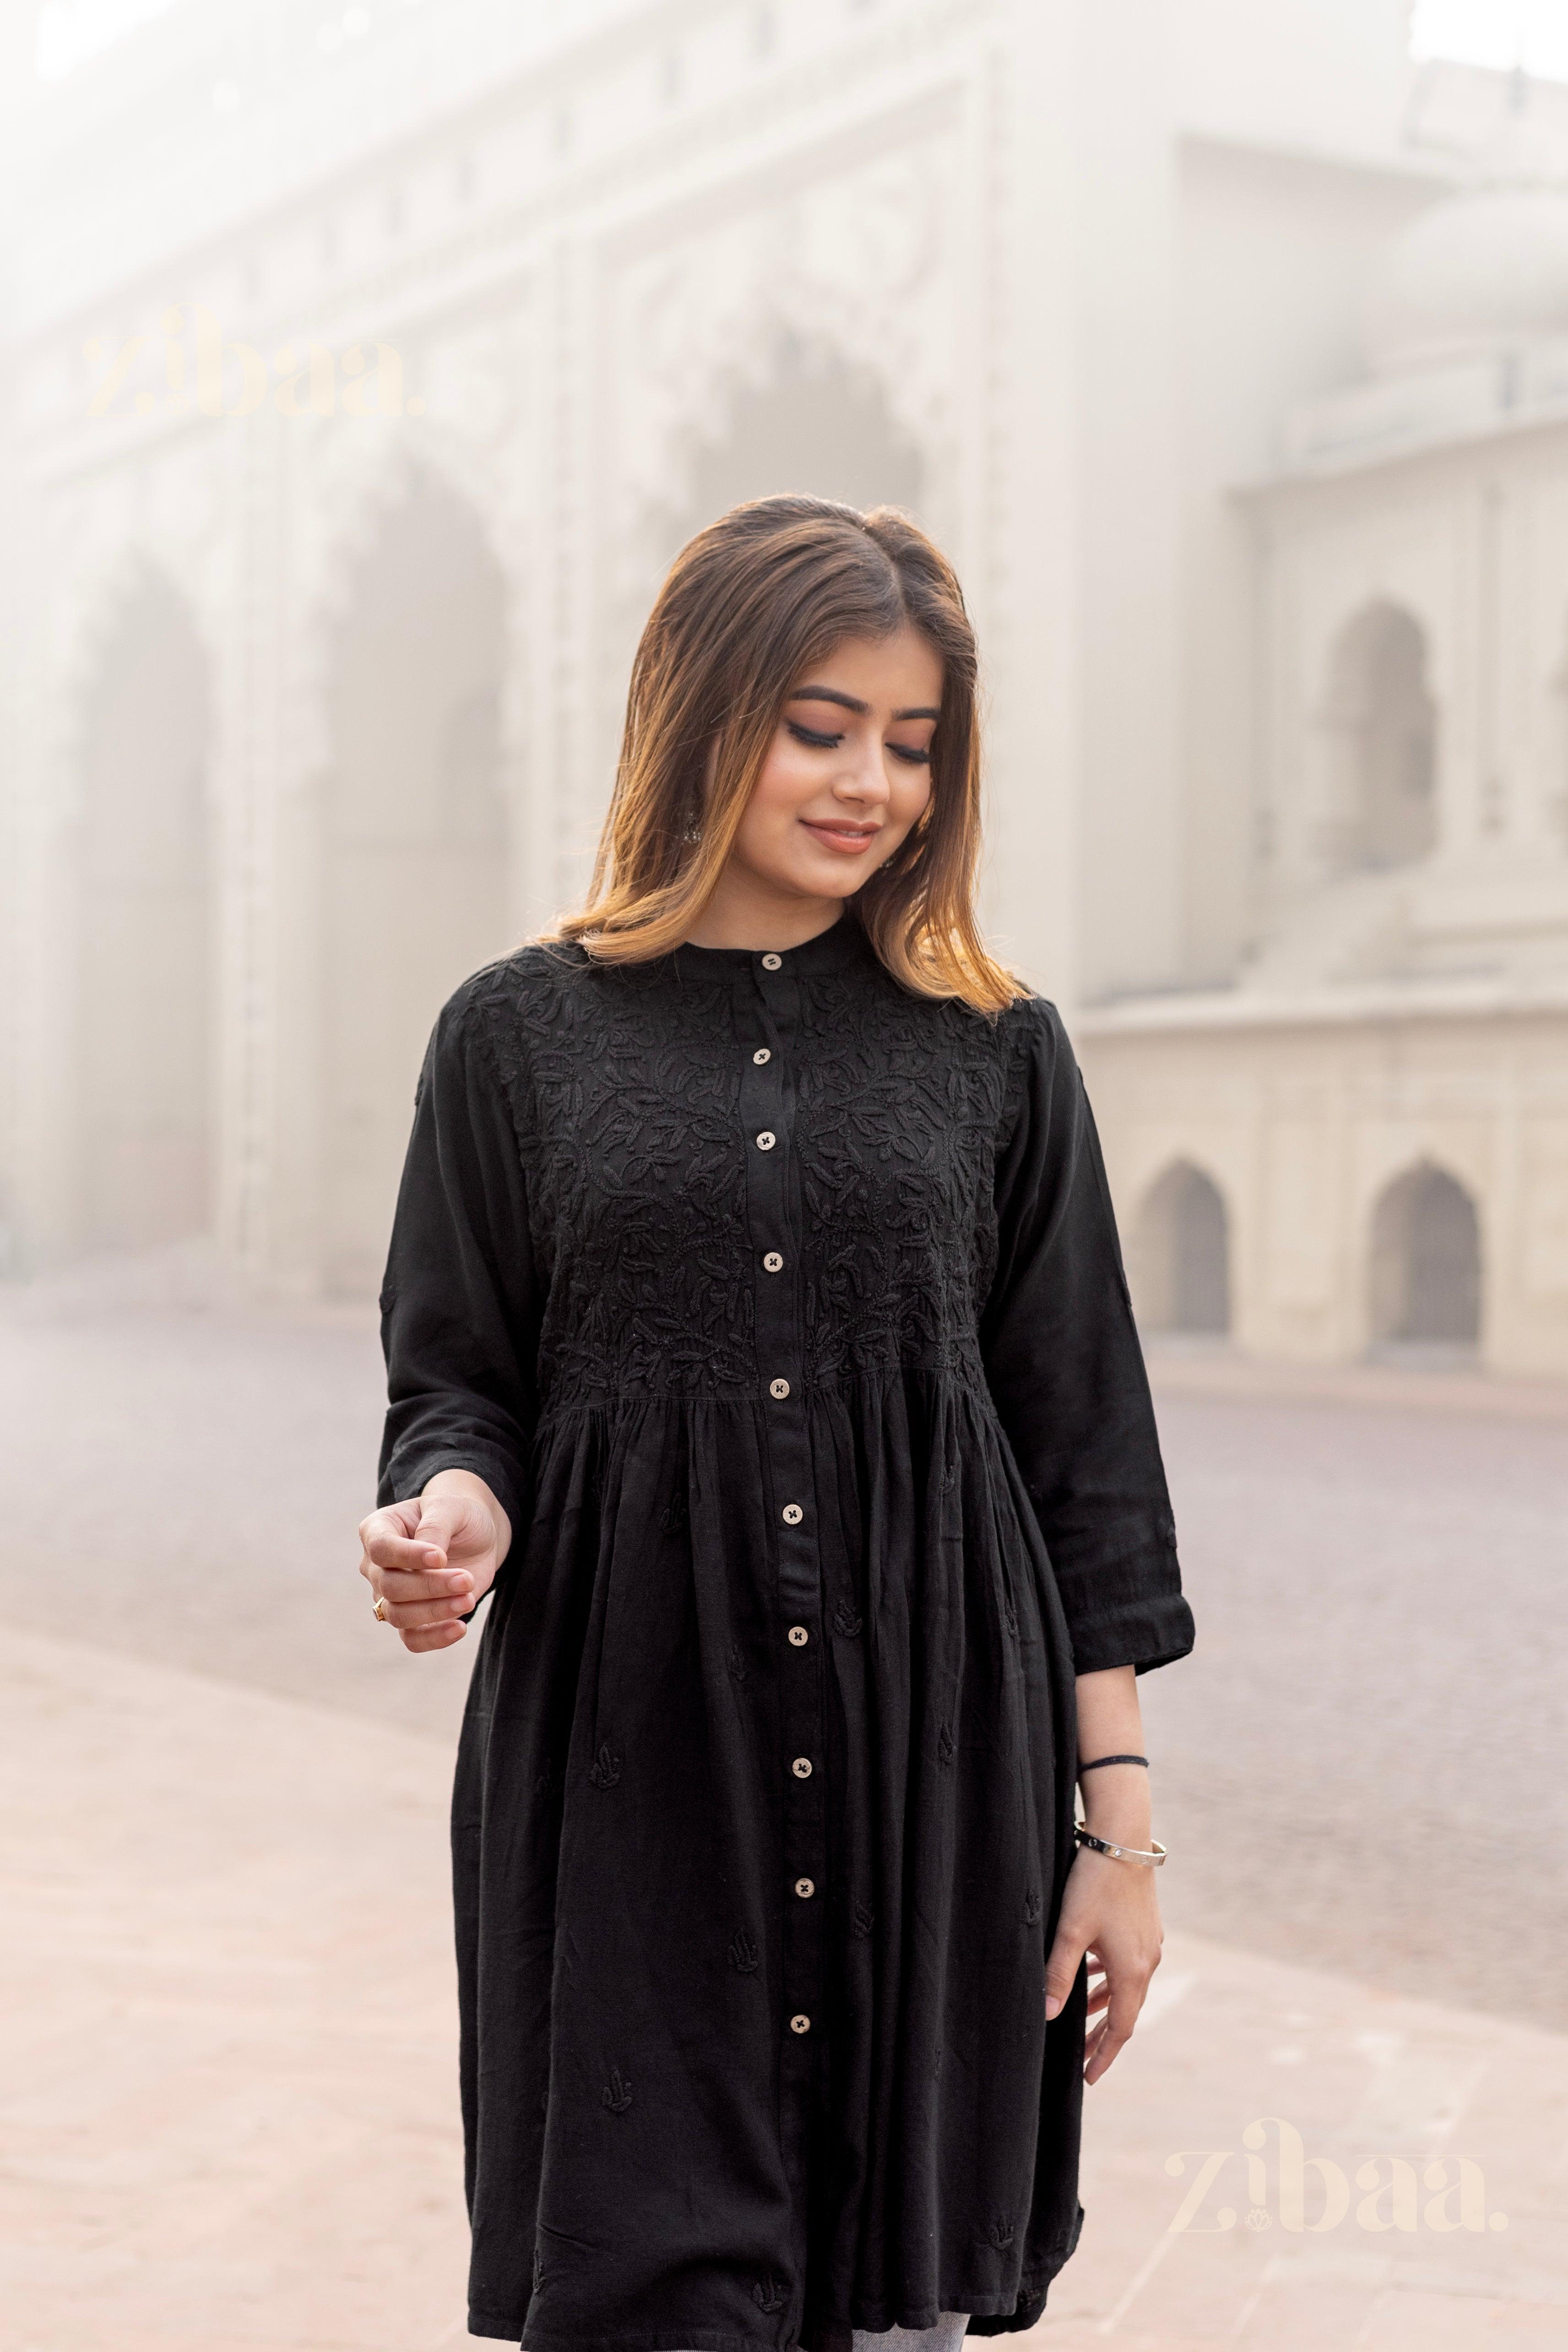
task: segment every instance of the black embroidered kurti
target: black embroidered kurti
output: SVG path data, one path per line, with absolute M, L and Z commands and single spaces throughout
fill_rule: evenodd
M 390 1390 L 380 1500 L 412 1496 L 442 1467 L 476 1470 L 504 1502 L 516 1532 L 484 1624 L 458 1759 L 454 1827 L 475 2331 L 553 2352 L 751 2352 L 969 2312 L 975 2334 L 1029 2326 L 1075 2242 L 1084 1983 L 1047 2031 L 1042 1965 L 1071 1851 L 1075 1671 L 1166 1663 L 1191 1647 L 1167 1495 L 1096 1138 L 1077 1068 L 1054 1009 L 1027 999 L 997 1020 L 907 993 L 880 966 L 853 915 L 783 955 L 685 948 L 652 965 L 604 968 L 577 947 L 528 947 L 460 987 L 439 1019 L 422 1075 L 382 1301 Z

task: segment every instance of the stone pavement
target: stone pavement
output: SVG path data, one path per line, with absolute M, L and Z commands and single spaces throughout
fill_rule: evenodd
M 429 2352 L 463 2343 L 464 2242 L 444 1839 L 450 1745 L 429 1735 L 47 1636 L 10 1631 L 0 1652 L 0 2352 Z M 1174 1933 L 1139 2036 L 1089 2100 L 1084 2238 L 1030 2347 L 1078 2352 L 1560 2352 L 1568 2342 L 1568 2038 L 1510 2021 L 1366 1991 L 1348 1980 Z

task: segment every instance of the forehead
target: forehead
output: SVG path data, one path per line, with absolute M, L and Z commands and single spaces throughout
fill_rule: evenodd
M 828 685 L 877 708 L 937 704 L 944 678 L 942 659 L 926 638 L 908 625 L 893 635 L 875 639 L 849 638 L 810 665 L 796 682 L 797 686 Z

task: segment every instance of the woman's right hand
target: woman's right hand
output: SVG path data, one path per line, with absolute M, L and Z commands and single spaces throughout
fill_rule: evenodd
M 489 1589 L 510 1546 L 511 1529 L 507 1515 L 486 1483 L 471 1471 L 448 1470 L 433 1476 L 422 1495 L 374 1510 L 361 1523 L 361 1559 L 359 1567 L 382 1606 L 382 1620 L 394 1627 L 408 1650 L 418 1653 L 452 1646 L 467 1630 L 460 1621 Z

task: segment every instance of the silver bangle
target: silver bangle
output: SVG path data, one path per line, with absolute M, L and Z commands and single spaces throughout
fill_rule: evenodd
M 1080 1844 L 1113 1858 L 1147 1867 L 1158 1867 L 1167 1859 L 1167 1850 L 1157 1841 L 1152 1841 L 1152 1851 L 1128 1848 L 1103 1839 L 1092 1833 L 1082 1823 L 1076 1823 L 1074 1829 L 1075 1841 Z

